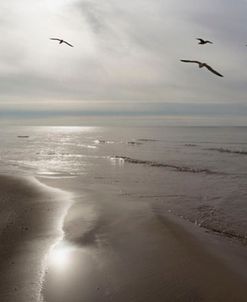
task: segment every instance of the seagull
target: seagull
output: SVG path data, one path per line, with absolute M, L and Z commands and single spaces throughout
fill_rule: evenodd
M 215 74 L 221 77 L 223 77 L 223 75 L 222 75 L 212 68 L 212 67 L 205 63 L 199 62 L 201 61 L 189 60 L 179 60 L 182 62 L 191 63 L 195 63 L 199 65 L 199 68 L 205 67 L 210 71 Z
M 50 38 L 50 40 L 55 40 L 59 41 L 59 44 L 65 43 L 66 44 L 70 46 L 70 47 L 74 47 L 74 46 L 62 39 L 56 38 Z
M 212 44 L 214 43 L 208 40 L 204 40 L 200 38 L 197 38 L 198 41 L 199 39 L 199 43 L 197 43 L 203 45 L 208 43 Z

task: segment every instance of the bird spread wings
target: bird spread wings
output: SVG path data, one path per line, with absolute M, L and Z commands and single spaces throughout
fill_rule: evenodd
M 60 42 L 60 43 L 64 43 L 70 46 L 71 47 L 75 47 L 73 45 L 64 40 L 57 38 L 50 38 L 50 40 L 56 40 Z
M 65 41 L 62 41 L 71 47 L 72 47 L 74 46 L 69 43 Z
M 201 62 L 193 60 L 179 60 L 182 62 L 191 63 L 195 63 L 200 64 Z
M 207 64 L 204 63 L 204 65 L 208 70 L 217 75 L 221 77 L 223 77 L 223 75 L 218 72 L 212 68 L 212 67 Z
M 208 40 L 206 40 L 199 38 L 195 38 L 200 41 L 199 44 L 207 44 L 208 43 L 212 44 L 214 43 Z
M 200 67 L 205 67 L 210 71 L 215 74 L 221 77 L 222 77 L 224 76 L 215 70 L 209 65 L 205 63 L 199 62 L 201 61 L 191 60 L 179 60 L 182 62 L 191 63 L 195 63 L 199 64 Z

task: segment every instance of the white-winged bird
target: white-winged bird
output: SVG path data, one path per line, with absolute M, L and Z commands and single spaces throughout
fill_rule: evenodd
M 218 72 L 212 68 L 212 67 L 205 63 L 199 62 L 201 61 L 189 60 L 180 60 L 181 62 L 190 63 L 195 63 L 199 65 L 199 68 L 205 67 L 210 71 L 215 74 L 221 77 L 223 77 L 223 75 L 222 75 Z

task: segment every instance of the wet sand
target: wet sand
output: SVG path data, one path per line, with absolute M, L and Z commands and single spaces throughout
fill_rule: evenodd
M 52 258 L 49 263 L 43 291 L 44 298 L 46 302 L 113 301 L 170 301 L 197 302 L 201 301 L 216 302 L 225 302 L 246 301 L 247 293 L 247 280 L 245 270 L 247 262 L 246 248 L 232 242 L 221 242 L 221 238 L 216 237 L 211 241 L 212 234 L 206 234 L 191 225 L 183 225 L 167 213 L 163 213 L 162 209 L 149 202 L 143 202 L 121 195 L 115 185 L 89 184 L 85 185 L 79 181 L 58 182 L 50 180 L 49 185 L 58 185 L 77 192 L 74 204 L 69 211 L 64 223 L 65 239 L 57 247 Z
M 116 301 L 144 301 L 223 302 L 247 301 L 247 280 L 245 270 L 247 262 L 245 248 L 230 242 L 221 243 L 221 238 L 209 239 L 214 235 L 206 234 L 189 224 L 184 225 L 150 201 L 140 201 L 120 194 L 116 185 L 94 183 L 86 184 L 80 179 L 41 179 L 48 187 L 31 178 L 17 178 L 0 176 L 1 191 L 0 200 L 0 239 L 1 245 L 0 256 L 0 301 L 9 302 L 43 301 L 47 302 Z M 74 195 L 73 202 L 65 191 L 72 191 Z M 51 187 L 58 187 L 66 190 L 62 191 Z
M 47 253 L 51 246 L 61 235 L 61 220 L 68 206 L 68 194 L 56 189 L 49 188 L 32 178 L 23 178 L 1 175 L 0 180 L 0 247 L 0 301 L 9 302 L 17 302 L 41 301 L 41 289 L 44 271 L 45 259 Z

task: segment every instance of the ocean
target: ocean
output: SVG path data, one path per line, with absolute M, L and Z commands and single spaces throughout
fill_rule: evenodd
M 246 244 L 247 235 L 247 127 L 134 127 L 35 127 L 5 127 L 0 130 L 0 164 L 1 174 L 31 175 L 40 179 L 63 179 L 68 184 L 68 190 L 73 190 L 73 183 L 80 183 L 82 192 L 96 184 L 100 186 L 111 185 L 119 199 L 126 197 L 148 205 L 149 210 L 155 212 L 166 212 L 223 236 L 233 238 Z

